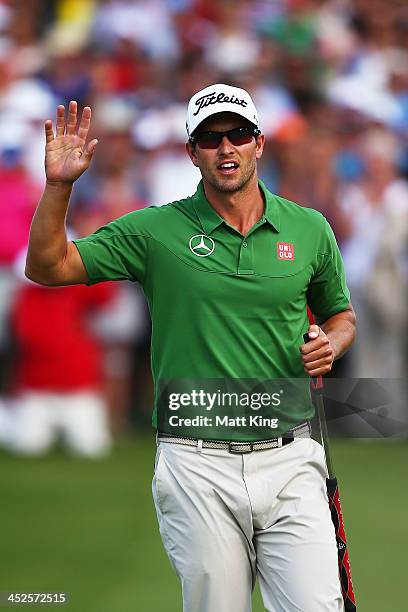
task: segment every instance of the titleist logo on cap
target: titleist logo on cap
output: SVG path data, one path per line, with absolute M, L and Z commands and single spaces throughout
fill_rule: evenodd
M 212 92 L 201 97 L 196 100 L 195 104 L 198 108 L 192 115 L 197 116 L 200 111 L 210 105 L 213 105 L 219 103 L 229 103 L 239 105 L 243 107 L 247 107 L 247 102 L 243 99 L 238 98 L 234 95 L 228 96 L 222 92 L 218 94 Z
M 247 91 L 241 88 L 228 85 L 226 84 L 218 83 L 209 86 L 201 90 L 192 96 L 188 104 L 186 125 L 188 133 L 190 137 L 197 128 L 205 119 L 222 112 L 231 113 L 243 117 L 255 125 L 259 128 L 259 121 L 257 112 L 251 97 Z

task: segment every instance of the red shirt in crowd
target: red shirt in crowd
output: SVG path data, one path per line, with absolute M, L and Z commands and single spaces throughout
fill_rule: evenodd
M 102 345 L 91 331 L 87 319 L 114 297 L 115 290 L 114 283 L 103 283 L 90 287 L 80 285 L 61 287 L 46 287 L 30 284 L 22 286 L 17 295 L 11 315 L 12 332 L 17 346 L 16 381 L 17 389 L 26 388 L 53 391 L 72 391 L 99 387 L 102 381 Z

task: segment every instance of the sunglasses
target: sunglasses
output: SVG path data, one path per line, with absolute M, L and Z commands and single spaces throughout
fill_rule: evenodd
M 201 149 L 217 149 L 225 135 L 233 146 L 239 146 L 250 143 L 254 137 L 256 137 L 262 133 L 259 129 L 251 127 L 239 127 L 224 132 L 212 131 L 203 131 L 191 136 L 189 141 L 193 144 L 197 144 Z

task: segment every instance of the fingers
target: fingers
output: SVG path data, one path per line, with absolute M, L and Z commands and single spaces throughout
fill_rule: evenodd
M 309 342 L 305 343 L 300 346 L 300 350 L 303 355 L 307 354 L 312 352 L 329 343 L 328 338 L 321 329 L 321 328 L 316 325 L 310 325 L 308 330 Z
M 320 355 L 314 353 L 309 359 L 309 361 L 305 361 L 305 357 L 302 357 L 304 365 L 306 370 L 313 370 L 318 367 L 322 366 L 331 365 L 333 362 L 333 354 L 330 350 L 330 354 Z
M 302 361 L 306 364 L 310 363 L 319 359 L 331 358 L 333 354 L 332 348 L 329 344 L 325 345 L 311 352 L 306 354 L 302 354 Z
M 50 120 L 46 120 L 44 125 L 45 131 L 46 143 L 47 143 L 51 142 L 54 138 L 53 128 L 52 125 L 52 121 Z
M 68 108 L 67 120 L 65 117 L 65 109 L 64 105 L 60 105 L 57 107 L 56 120 L 56 132 L 55 137 L 61 137 L 65 135 L 73 135 L 78 136 L 84 146 L 91 124 L 91 108 L 88 106 L 84 107 L 78 129 L 76 132 L 77 124 L 77 101 L 70 101 Z M 52 129 L 52 124 L 51 120 L 47 120 L 45 124 L 46 140 L 47 143 L 54 139 L 54 135 Z
M 309 370 L 305 369 L 306 373 L 311 377 L 323 376 L 331 371 L 331 366 L 325 366 L 321 367 L 317 367 L 313 370 Z
M 65 127 L 65 108 L 63 105 L 59 105 L 57 108 L 56 125 L 56 136 L 62 136 L 64 135 Z
M 89 142 L 83 154 L 84 159 L 88 165 L 91 160 L 94 152 L 98 141 L 97 139 L 93 139 L 93 140 Z
M 66 126 L 66 134 L 69 135 L 74 135 L 76 131 L 77 119 L 77 102 L 75 101 L 70 101 L 68 109 L 68 116 Z
M 327 373 L 331 370 L 334 359 L 333 352 L 330 346 L 328 347 L 324 347 L 307 355 L 302 355 L 302 360 L 304 364 L 304 369 L 309 375 L 314 376 Z
M 85 143 L 90 128 L 91 118 L 91 108 L 88 106 L 83 108 L 83 110 L 79 127 L 78 132 L 78 137 Z
M 314 324 L 313 324 L 309 326 L 308 335 L 310 340 L 316 339 L 319 336 L 320 332 L 321 331 L 319 326 Z

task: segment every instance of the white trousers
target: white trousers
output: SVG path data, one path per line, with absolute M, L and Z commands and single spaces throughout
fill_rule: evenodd
M 237 455 L 224 450 L 203 449 L 160 442 L 158 446 L 152 489 L 162 540 L 169 558 L 181 581 L 184 612 L 251 612 L 251 592 L 258 577 L 265 609 L 269 612 L 342 612 L 343 606 L 338 571 L 337 552 L 334 529 L 329 512 L 325 481 L 326 475 L 323 448 L 312 439 L 297 438 L 294 442 L 280 448 Z
M 68 393 L 55 393 L 47 392 L 27 391 L 19 396 L 14 402 L 10 424 L 9 438 L 7 446 L 16 453 L 27 455 L 40 455 L 47 452 L 55 443 L 60 435 L 67 447 L 73 454 L 91 458 L 97 458 L 109 452 L 112 443 L 106 406 L 102 397 L 97 393 L 90 391 L 84 391 Z

